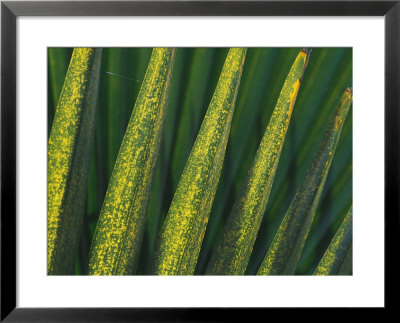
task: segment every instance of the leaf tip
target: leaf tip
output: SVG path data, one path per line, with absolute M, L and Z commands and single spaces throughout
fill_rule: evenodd
M 303 71 L 300 77 L 300 81 L 301 83 L 305 70 L 307 67 L 310 57 L 312 50 L 312 49 L 307 48 L 303 48 L 301 51 L 301 52 L 306 54 L 305 62 L 304 64 Z
M 353 96 L 353 92 L 352 87 L 348 87 L 345 91 L 344 95 L 343 96 L 343 103 L 346 104 L 350 101 L 352 101 Z

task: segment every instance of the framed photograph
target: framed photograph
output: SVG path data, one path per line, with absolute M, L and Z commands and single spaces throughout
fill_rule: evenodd
M 400 4 L 396 1 L 78 1 L 2 1 L 1 12 L 1 320 L 6 322 L 33 321 L 210 321 L 235 321 L 238 308 L 245 312 L 275 308 L 392 308 L 387 281 L 395 279 L 390 264 L 396 243 L 388 242 L 398 233 L 398 192 L 399 26 Z

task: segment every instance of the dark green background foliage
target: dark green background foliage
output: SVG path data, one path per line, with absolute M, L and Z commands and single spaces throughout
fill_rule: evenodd
M 277 172 L 265 214 L 246 274 L 253 275 L 257 272 L 276 231 L 305 175 L 331 116 L 346 88 L 352 86 L 352 48 L 313 48 L 308 66 L 304 75 L 284 144 Z M 138 275 L 148 270 L 152 252 L 163 220 L 167 212 L 180 177 L 218 80 L 228 49 L 222 48 L 204 48 L 200 49 L 178 48 L 176 55 L 162 144 L 155 177 L 145 233 L 139 262 Z M 219 237 L 222 232 L 223 226 L 258 147 L 289 69 L 301 48 L 250 48 L 247 54 L 234 114 L 223 168 L 195 274 L 202 274 Z M 95 141 L 90 165 L 84 226 L 80 242 L 80 249 L 76 264 L 76 274 L 87 274 L 89 248 L 111 174 L 125 130 L 151 54 L 151 48 L 110 48 L 103 51 L 99 97 L 96 114 Z M 352 203 L 352 110 L 349 110 L 314 221 L 297 269 L 296 274 L 312 274 Z M 48 93 L 48 118 L 49 134 L 57 103 L 73 48 L 49 48 Z

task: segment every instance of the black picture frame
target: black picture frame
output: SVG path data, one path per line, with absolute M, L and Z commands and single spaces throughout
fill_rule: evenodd
M 18 16 L 384 16 L 385 22 L 385 308 L 390 309 L 395 305 L 390 296 L 398 281 L 398 273 L 394 273 L 396 267 L 392 263 L 393 255 L 398 254 L 397 243 L 391 240 L 399 236 L 399 156 L 400 60 L 400 1 L 387 1 L 380 1 L 82 1 L 76 2 L 40 1 L 1 1 L 1 8 L 1 317 L 1 321 L 10 322 L 84 322 L 88 321 L 109 322 L 148 321 L 237 321 L 242 313 L 256 318 L 264 309 L 235 309 L 219 308 L 209 309 L 165 308 L 161 309 L 147 308 L 132 308 L 128 309 L 108 308 L 16 308 L 17 291 L 16 286 L 16 157 L 16 43 L 17 39 L 16 20 Z

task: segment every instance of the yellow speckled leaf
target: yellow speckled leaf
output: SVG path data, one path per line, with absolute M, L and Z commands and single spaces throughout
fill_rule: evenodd
M 332 240 L 330 244 L 314 273 L 314 275 L 324 276 L 327 275 L 344 274 L 342 268 L 347 266 L 350 270 L 343 270 L 346 271 L 351 272 L 351 264 L 350 267 L 347 263 L 352 264 L 352 257 L 350 256 L 352 247 L 352 208 L 350 208 L 341 225 Z
M 343 124 L 352 102 L 352 91 L 348 88 L 343 95 L 337 108 L 326 130 L 319 148 L 315 154 L 311 165 L 306 174 L 302 184 L 298 190 L 276 234 L 258 272 L 258 275 L 293 275 L 299 259 L 305 242 L 308 235 L 324 184 L 328 173 Z
M 81 230 L 85 203 L 89 161 L 93 143 L 95 108 L 97 97 L 102 49 L 78 48 L 74 49 L 57 108 L 49 139 L 48 150 L 48 275 L 64 275 L 73 274 Z
M 269 197 L 283 144 L 304 71 L 307 65 L 309 56 L 306 50 L 302 50 L 296 58 L 289 72 L 264 135 L 246 179 L 242 187 L 238 198 L 235 202 L 232 212 L 226 224 L 221 238 L 207 268 L 206 275 L 243 275 L 246 269 Z
M 153 179 L 154 172 L 159 149 L 168 96 L 169 88 L 175 53 L 175 49 L 165 48 L 155 48 L 152 53 L 148 67 L 125 134 L 114 168 L 97 225 L 90 251 L 89 275 L 128 275 L 134 273 L 139 254 Z
M 216 88 L 203 122 L 180 180 L 162 229 L 161 235 L 153 266 L 152 273 L 159 275 L 193 275 L 206 228 L 210 211 L 217 187 L 222 166 L 233 113 L 246 53 L 246 48 L 233 48 L 229 51 Z

